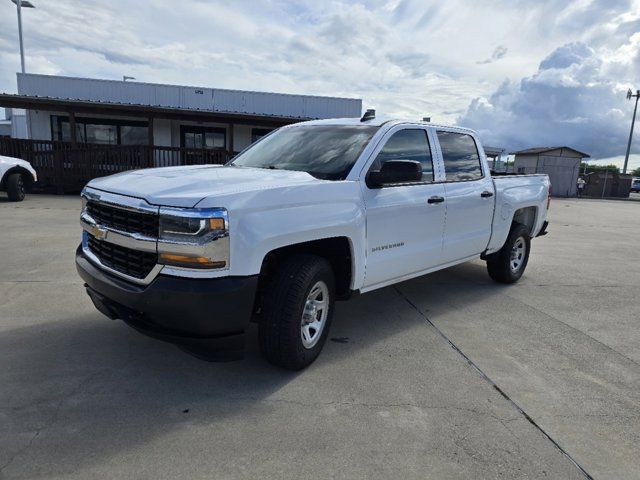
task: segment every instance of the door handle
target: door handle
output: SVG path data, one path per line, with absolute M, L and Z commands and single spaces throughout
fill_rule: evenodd
M 493 192 L 487 191 L 485 191 L 481 193 L 481 197 L 484 198 L 488 198 L 493 196 Z
M 444 202 L 445 200 L 443 197 L 439 196 L 433 196 L 428 199 L 428 203 L 431 204 L 435 204 Z

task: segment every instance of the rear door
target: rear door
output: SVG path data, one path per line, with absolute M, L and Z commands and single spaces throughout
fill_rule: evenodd
M 468 133 L 444 130 L 436 130 L 445 175 L 446 215 L 443 249 L 443 263 L 448 263 L 482 253 L 490 240 L 494 206 L 494 187 L 489 172 L 485 171 L 475 139 Z
M 421 181 L 409 184 L 391 184 L 378 188 L 369 188 L 365 182 L 361 182 L 366 210 L 367 255 L 364 288 L 374 287 L 437 265 L 441 262 L 443 231 L 445 217 L 444 184 L 435 182 L 441 179 L 440 169 L 435 167 L 427 130 L 420 126 L 399 125 L 389 130 L 373 153 L 374 161 L 366 171 L 377 170 L 388 160 L 414 160 L 422 163 L 423 175 Z

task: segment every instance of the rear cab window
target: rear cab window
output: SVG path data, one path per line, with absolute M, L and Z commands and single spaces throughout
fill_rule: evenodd
M 446 182 L 453 182 L 477 180 L 483 178 L 483 173 L 479 153 L 475 141 L 471 135 L 462 133 L 438 130 L 436 133 L 440 144 L 446 176 Z
M 410 160 L 420 162 L 422 167 L 422 179 L 420 183 L 433 182 L 434 178 L 434 174 L 432 156 L 426 130 L 422 129 L 402 129 L 392 134 L 378 154 L 371 167 L 372 170 L 379 170 L 386 161 L 393 160 Z

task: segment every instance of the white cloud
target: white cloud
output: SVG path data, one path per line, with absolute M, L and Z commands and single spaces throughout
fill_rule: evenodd
M 490 58 L 480 61 L 475 62 L 478 64 L 486 64 L 493 63 L 494 61 L 502 59 L 507 53 L 508 51 L 507 47 L 506 47 L 502 45 L 498 45 L 500 46 L 496 47 L 492 54 Z
M 538 70 L 515 81 L 505 81 L 489 95 L 478 97 L 471 102 L 465 113 L 458 118 L 458 123 L 478 129 L 487 142 L 515 149 L 533 146 L 568 145 L 591 154 L 596 159 L 609 159 L 623 155 L 626 149 L 633 106 L 624 96 L 627 88 L 638 84 L 640 72 L 640 33 L 632 31 L 640 26 L 640 10 L 638 2 L 631 6 L 618 2 L 583 2 L 572 4 L 556 20 L 559 26 L 567 27 L 570 21 L 587 24 L 581 41 L 567 43 L 556 48 L 539 62 Z M 606 31 L 610 33 L 608 41 L 604 40 Z M 635 150 L 640 143 L 636 135 Z M 623 6 L 630 9 L 622 11 Z
M 556 140 L 578 143 L 600 155 L 613 156 L 619 154 L 619 140 L 627 133 L 630 113 L 622 92 L 639 77 L 640 0 L 506 0 L 452 1 L 399 0 L 257 1 L 152 0 L 144 2 L 84 0 L 81 5 L 71 0 L 33 0 L 37 8 L 23 12 L 27 70 L 32 72 L 119 79 L 126 74 L 144 81 L 364 98 L 364 107 L 375 107 L 382 114 L 412 118 L 428 116 L 441 123 L 461 122 L 479 128 L 487 138 L 509 148 Z M 9 2 L 0 2 L 0 91 L 15 91 L 15 72 L 19 67 L 14 6 Z

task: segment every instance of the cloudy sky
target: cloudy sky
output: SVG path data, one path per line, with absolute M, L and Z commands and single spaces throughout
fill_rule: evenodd
M 31 0 L 38 8 L 23 11 L 27 72 L 118 79 L 127 74 L 143 81 L 363 98 L 365 108 L 373 107 L 385 115 L 416 119 L 430 115 L 435 122 L 469 126 L 479 131 L 485 143 L 513 149 L 543 145 L 566 144 L 591 153 L 593 158 L 621 162 L 626 147 L 633 105 L 624 98 L 628 87 L 640 88 L 640 0 L 495 0 L 457 0 L 287 1 L 281 0 L 218 2 L 200 0 L 165 1 Z M 15 92 L 15 73 L 19 67 L 15 7 L 7 0 L 0 1 L 0 91 Z M 632 166 L 640 166 L 640 128 L 632 149 Z

